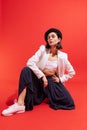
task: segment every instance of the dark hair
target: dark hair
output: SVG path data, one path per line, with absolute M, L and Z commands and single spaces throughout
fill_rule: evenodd
M 58 38 L 61 38 L 62 40 L 62 35 L 61 31 L 55 28 L 51 28 L 45 32 L 44 38 L 47 44 L 46 43 L 46 48 L 49 49 L 50 47 L 49 43 L 48 45 L 48 39 L 47 41 L 48 35 L 49 33 L 54 32 L 57 34 Z M 62 49 L 62 47 L 61 42 L 58 42 L 57 45 L 57 49 Z

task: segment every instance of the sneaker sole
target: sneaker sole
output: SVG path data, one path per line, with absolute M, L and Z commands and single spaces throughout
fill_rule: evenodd
M 24 113 L 26 111 L 24 110 L 15 112 L 16 113 Z
M 16 114 L 23 113 L 26 111 L 24 110 L 20 111 L 18 111 L 13 113 L 7 114 L 1 114 L 4 116 L 13 116 L 11 115 L 18 113 Z
M 1 114 L 4 116 L 12 116 L 14 114 Z

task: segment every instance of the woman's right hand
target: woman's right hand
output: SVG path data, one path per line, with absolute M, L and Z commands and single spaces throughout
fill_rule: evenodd
M 44 83 L 44 87 L 47 87 L 48 83 L 48 81 L 45 75 L 44 77 L 43 75 L 42 79 Z

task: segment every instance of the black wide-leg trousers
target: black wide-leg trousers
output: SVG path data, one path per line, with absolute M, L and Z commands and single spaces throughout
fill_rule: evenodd
M 18 94 L 20 95 L 24 88 L 25 89 L 26 87 L 26 93 L 25 102 L 26 110 L 32 110 L 34 106 L 34 105 L 38 105 L 38 104 L 42 103 L 43 100 L 47 97 L 49 101 L 49 106 L 54 109 L 56 110 L 59 109 L 63 109 L 70 110 L 75 108 L 74 102 L 70 94 L 63 84 L 60 82 L 58 83 L 53 81 L 52 77 L 47 77 L 48 82 L 48 86 L 45 88 L 43 87 L 43 83 L 42 79 L 43 78 L 39 79 L 37 77 L 29 67 L 24 67 L 21 72 L 20 74 L 19 83 L 19 87 Z

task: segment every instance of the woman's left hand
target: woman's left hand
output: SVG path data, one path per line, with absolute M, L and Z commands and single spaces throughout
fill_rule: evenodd
M 54 81 L 55 82 L 60 82 L 59 76 L 58 78 L 56 75 L 53 75 L 52 78 Z

